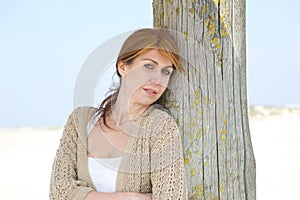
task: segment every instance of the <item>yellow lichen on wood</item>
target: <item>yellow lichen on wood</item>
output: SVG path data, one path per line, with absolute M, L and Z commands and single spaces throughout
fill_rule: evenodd
M 220 31 L 220 36 L 224 38 L 225 37 L 229 36 L 228 26 L 226 22 L 227 18 L 227 13 L 223 13 L 220 18 L 221 25 L 222 26 L 218 28 L 222 29 Z
M 208 27 L 210 20 L 210 18 L 207 18 L 205 22 L 206 27 Z
M 186 152 L 187 155 L 191 157 L 192 157 L 192 152 L 188 149 Z
M 190 140 L 193 140 L 194 139 L 194 135 L 190 133 L 187 134 Z M 193 126 L 191 123 L 190 126 Z
M 221 134 L 222 145 L 223 144 L 225 143 L 227 130 L 223 129 L 221 132 L 222 136 Z
M 190 0 L 191 3 L 194 3 L 194 0 Z
M 196 171 L 194 167 L 191 167 L 190 171 L 191 169 L 191 176 L 195 176 L 196 175 Z
M 228 25 L 225 23 L 224 22 L 223 27 L 224 29 L 228 29 Z
M 189 158 L 185 157 L 187 158 L 184 158 L 184 163 L 185 165 L 189 164 L 190 161 Z
M 219 39 L 216 37 L 214 37 L 212 41 L 213 44 L 216 45 L 218 44 Z
M 221 182 L 219 187 L 220 189 L 221 194 L 223 191 L 223 187 Z
M 219 39 L 216 37 L 214 37 L 212 41 L 212 43 L 215 47 L 217 49 L 221 48 L 220 47 Z
M 204 189 L 204 185 L 202 184 L 198 184 L 200 185 L 195 185 L 192 189 L 194 196 L 195 197 L 197 197 L 202 196 L 203 198 L 202 194 L 203 196 Z M 199 198 L 195 198 L 197 199 Z
M 226 9 L 227 12 L 230 11 L 230 6 L 228 5 L 227 4 Z
M 218 7 L 219 1 L 220 0 L 213 0 L 214 5 L 217 7 Z
M 223 13 L 220 18 L 220 22 L 223 23 L 225 22 L 226 18 L 226 13 Z
M 203 182 L 200 186 L 200 190 L 203 194 L 204 191 L 204 187 L 205 189 Z
M 180 11 L 180 8 L 178 7 L 177 6 L 175 10 L 177 15 L 179 15 Z
M 221 70 L 223 66 L 223 62 L 221 61 L 218 62 L 218 66 Z
M 194 14 L 194 8 L 190 8 L 189 11 L 191 14 Z
M 171 0 L 166 0 L 167 2 L 168 3 L 172 5 L 173 5 L 173 1 Z
M 221 32 L 221 37 L 224 37 L 222 38 L 227 37 L 229 36 L 229 32 L 227 32 L 227 30 L 222 29 Z
M 197 96 L 195 104 L 196 103 L 198 105 L 200 105 L 201 101 L 202 100 L 198 97 Z
M 183 31 L 183 35 L 185 38 L 186 40 L 188 37 L 188 33 L 185 31 Z
M 199 97 L 199 91 L 197 90 L 195 90 L 194 95 L 197 97 Z
M 198 109 L 197 112 L 199 115 L 202 115 L 202 110 L 200 109 Z
M 207 9 L 206 5 L 203 5 L 201 11 L 202 9 L 202 13 L 206 13 Z
M 201 195 L 200 191 L 198 190 L 196 190 L 194 195 L 197 197 Z
M 223 56 L 222 52 L 219 52 L 218 57 L 220 60 Z
M 203 195 L 204 191 L 204 184 L 202 183 L 203 184 L 196 185 L 192 188 L 193 194 L 194 192 L 196 197 L 197 196 Z M 203 196 L 202 197 L 203 199 Z
M 200 155 L 201 151 L 200 150 L 196 150 L 194 153 L 197 155 Z
M 205 106 L 206 105 L 208 104 L 208 100 L 207 96 L 204 96 L 203 98 Z
M 212 22 L 209 26 L 209 30 L 212 36 L 213 35 L 215 34 L 215 24 L 213 23 Z
M 226 135 L 224 134 L 221 135 L 222 144 L 224 144 L 226 140 Z

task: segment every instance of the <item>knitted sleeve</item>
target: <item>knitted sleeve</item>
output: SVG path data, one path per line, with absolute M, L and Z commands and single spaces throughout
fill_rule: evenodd
M 179 131 L 177 125 L 172 117 L 168 116 L 164 121 L 162 126 L 157 131 L 154 135 L 152 139 L 151 146 L 151 171 L 152 193 L 152 200 L 164 199 L 165 200 L 171 199 L 174 200 L 187 200 L 187 189 L 186 176 L 185 172 L 183 159 L 182 144 L 180 138 Z
M 78 136 L 74 120 L 76 113 L 79 109 L 75 109 L 71 114 L 68 119 L 67 123 L 65 124 L 62 138 L 61 138 L 59 147 L 56 153 L 55 159 L 52 168 L 52 172 L 50 186 L 50 193 L 49 195 L 51 200 L 68 200 L 72 199 L 80 200 L 84 199 L 87 193 L 93 189 L 88 187 L 83 181 L 77 180 L 77 144 Z

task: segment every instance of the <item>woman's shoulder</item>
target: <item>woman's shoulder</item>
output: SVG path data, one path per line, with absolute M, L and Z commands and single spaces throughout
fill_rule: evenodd
M 152 139 L 157 140 L 165 140 L 172 141 L 179 138 L 180 133 L 179 132 L 179 128 L 177 124 L 175 119 L 174 119 L 169 111 L 165 108 L 159 105 L 160 106 L 155 106 L 151 113 L 150 112 L 149 117 L 147 120 L 145 128 L 150 132 L 151 132 Z
M 164 127 L 168 129 L 168 127 L 172 129 L 176 129 L 178 128 L 177 124 L 175 120 L 168 109 L 160 105 L 155 104 L 155 105 L 150 106 L 152 107 L 147 120 L 149 123 L 147 124 L 151 127 L 155 127 L 155 129 L 160 129 Z
M 87 124 L 95 114 L 97 112 L 97 108 L 89 106 L 81 106 L 73 109 L 71 113 L 69 115 L 69 120 L 67 121 L 71 120 L 75 123 L 77 128 L 80 126 L 85 127 Z
M 87 127 L 88 123 L 97 110 L 97 108 L 88 106 L 81 106 L 73 109 L 69 116 L 69 117 L 65 126 L 70 127 L 71 127 L 72 130 L 77 130 L 73 132 L 76 132 L 77 136 L 84 139 L 86 136 Z
M 77 116 L 75 117 L 82 116 L 88 116 L 88 118 L 90 118 L 96 113 L 97 109 L 97 108 L 89 106 L 80 106 L 75 108 L 74 108 L 70 115 Z
M 159 104 L 153 104 L 155 105 L 151 105 L 150 110 L 149 116 L 154 119 L 162 121 L 162 120 L 171 119 L 169 118 L 173 119 L 172 115 L 171 117 L 171 112 L 166 108 Z

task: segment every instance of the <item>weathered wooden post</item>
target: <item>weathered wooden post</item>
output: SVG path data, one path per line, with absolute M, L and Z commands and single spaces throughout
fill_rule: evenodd
M 154 27 L 165 27 L 175 31 L 174 36 L 178 39 L 183 64 L 186 69 L 186 73 L 182 75 L 175 81 L 171 82 L 171 91 L 165 95 L 163 101 L 170 110 L 177 121 L 181 131 L 184 145 L 184 153 L 189 193 L 189 199 L 226 199 L 230 200 L 237 199 L 247 199 L 252 200 L 256 199 L 256 169 L 248 122 L 246 82 L 246 46 L 245 23 L 245 8 L 246 0 L 153 0 L 154 22 Z

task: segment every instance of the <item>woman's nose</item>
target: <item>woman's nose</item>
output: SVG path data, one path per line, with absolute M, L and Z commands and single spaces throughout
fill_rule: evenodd
M 166 79 L 161 72 L 159 73 L 154 73 L 156 74 L 152 76 L 150 80 L 150 83 L 163 85 L 164 87 L 167 83 L 167 80 Z
M 160 84 L 161 82 L 160 78 L 154 77 L 156 78 L 152 77 L 150 80 L 150 83 L 155 84 Z

